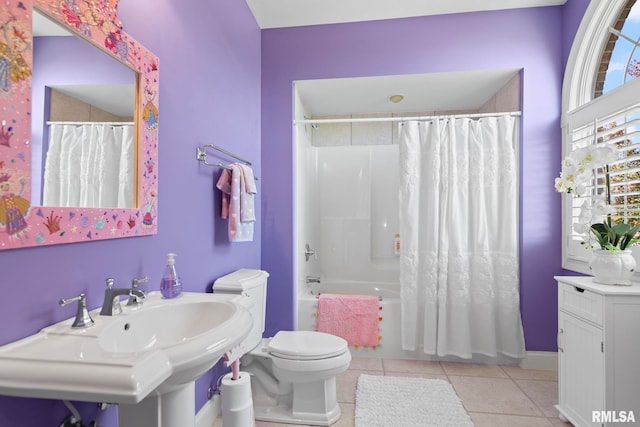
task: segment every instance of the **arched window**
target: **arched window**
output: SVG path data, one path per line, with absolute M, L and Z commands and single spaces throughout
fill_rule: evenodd
M 614 209 L 612 222 L 633 224 L 640 223 L 640 79 L 636 79 L 640 74 L 640 3 L 636 4 L 636 0 L 611 0 L 590 3 L 577 34 L 572 47 L 563 84 L 563 153 L 566 155 L 580 148 L 595 144 L 605 144 L 616 148 L 620 156 L 619 160 L 609 164 L 610 190 L 610 201 Z M 593 205 L 597 199 L 606 196 L 605 170 L 599 170 L 594 175 L 586 194 L 581 197 L 563 197 L 563 268 L 589 274 L 587 262 L 591 254 L 583 245 L 589 236 L 588 232 L 580 232 L 579 227 L 575 227 L 584 211 L 581 206 Z M 640 247 L 633 247 L 636 258 L 640 262 Z M 600 218 L 591 222 L 601 222 Z
M 640 29 L 640 4 L 635 0 L 628 0 L 620 12 L 617 19 L 609 29 L 609 36 L 603 50 L 594 91 L 594 99 L 624 84 L 640 75 Z

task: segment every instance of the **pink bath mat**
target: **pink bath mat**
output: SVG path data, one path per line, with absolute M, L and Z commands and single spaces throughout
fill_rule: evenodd
M 379 340 L 380 304 L 377 296 L 336 294 L 320 294 L 318 300 L 317 322 L 316 327 L 317 331 L 329 333 L 341 337 L 347 341 L 349 345 L 360 346 L 377 347 Z

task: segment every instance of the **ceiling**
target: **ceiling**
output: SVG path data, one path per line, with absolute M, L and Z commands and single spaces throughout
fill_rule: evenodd
M 298 81 L 295 85 L 306 112 L 312 116 L 353 114 L 445 111 L 476 110 L 483 106 L 499 89 L 518 73 L 519 69 L 495 69 L 472 71 L 405 75 Z M 347 0 L 246 0 L 260 28 L 268 29 L 410 17 L 520 8 L 555 6 L 565 4 L 565 0 Z M 404 100 L 397 104 L 391 103 L 388 98 L 394 94 L 404 94 Z
M 296 81 L 295 86 L 307 113 L 312 116 L 382 113 L 401 113 L 406 112 L 430 114 L 435 111 L 466 111 L 479 109 L 501 88 L 518 73 L 520 69 L 509 68 L 501 69 L 404 75 Z M 399 103 L 390 102 L 389 96 L 400 93 L 405 98 Z
M 567 0 L 392 0 L 246 0 L 259 26 L 263 29 L 352 22 L 434 15 L 505 9 L 552 6 L 563 5 Z

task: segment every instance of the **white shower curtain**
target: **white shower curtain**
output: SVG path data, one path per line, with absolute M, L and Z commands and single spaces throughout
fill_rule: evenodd
M 406 122 L 400 128 L 400 220 L 401 240 L 400 270 L 402 317 L 402 345 L 405 350 L 422 350 L 431 355 L 470 358 L 477 354 L 493 357 L 501 355 L 522 359 L 525 352 L 519 305 L 518 240 L 516 153 L 516 117 L 502 116 L 478 119 L 462 118 L 435 119 L 429 122 Z
M 99 123 L 87 123 L 82 125 L 60 124 L 51 124 L 49 128 L 49 147 L 46 157 L 44 177 L 43 206 L 90 207 L 134 207 L 134 125 L 118 125 Z

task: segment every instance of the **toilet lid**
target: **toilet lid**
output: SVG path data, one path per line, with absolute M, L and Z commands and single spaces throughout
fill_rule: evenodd
M 344 353 L 348 348 L 347 342 L 342 338 L 327 333 L 312 331 L 280 331 L 271 339 L 268 345 L 268 350 L 272 355 L 285 358 L 306 359 L 322 359 L 332 357 Z

